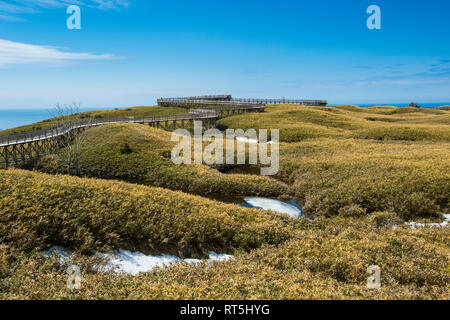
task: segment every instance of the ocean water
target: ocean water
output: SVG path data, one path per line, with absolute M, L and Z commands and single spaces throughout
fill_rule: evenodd
M 30 124 L 44 120 L 53 117 L 54 111 L 53 109 L 0 109 L 0 130 L 8 129 Z M 81 108 L 80 111 L 105 110 L 101 108 Z

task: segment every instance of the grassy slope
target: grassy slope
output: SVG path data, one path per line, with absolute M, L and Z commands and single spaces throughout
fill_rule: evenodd
M 248 195 L 275 196 L 285 195 L 289 193 L 288 185 L 260 176 L 238 175 L 227 175 L 203 165 L 175 165 L 168 157 L 175 143 L 170 142 L 171 133 L 145 125 L 129 124 L 114 124 L 93 128 L 88 131 L 81 166 L 82 170 L 81 174 L 85 176 L 113 179 L 118 179 L 167 188 L 207 196 L 211 195 L 240 196 Z M 42 171 L 52 173 L 64 173 L 64 167 L 51 156 L 42 159 L 37 167 Z M 120 149 L 124 144 L 128 144 L 133 152 L 129 154 L 121 154 Z
M 80 299 L 346 299 L 450 299 L 448 285 L 450 278 L 448 267 L 449 228 L 412 230 L 401 227 L 393 230 L 391 224 L 385 225 L 374 222 L 378 219 L 331 218 L 309 223 L 304 218 L 292 223 L 291 238 L 278 246 L 268 245 L 250 252 L 237 254 L 236 259 L 225 263 L 190 265 L 179 264 L 171 267 L 136 276 L 121 276 L 93 271 L 88 258 L 75 258 L 76 262 L 83 266 L 82 290 L 70 291 L 66 289 L 66 263 L 60 267 L 56 259 L 45 260 L 38 252 L 24 255 L 11 244 L 0 244 L 0 298 L 45 299 L 51 298 Z M 368 290 L 366 286 L 368 265 L 379 265 L 382 271 L 382 286 L 380 290 Z M 280 231 L 285 228 L 277 216 L 269 223 Z M 262 225 L 254 224 L 260 230 L 272 228 L 266 222 Z M 247 214 L 254 212 L 241 210 Z
M 0 171 L 0 236 L 0 298 L 145 299 L 373 299 L 449 299 L 449 228 L 411 230 L 403 226 L 397 215 L 405 218 L 434 216 L 448 206 L 449 170 L 448 112 L 429 110 L 419 111 L 386 107 L 364 109 L 348 106 L 334 108 L 311 108 L 315 112 L 338 115 L 324 126 L 313 113 L 307 125 L 299 124 L 296 112 L 307 112 L 288 105 L 292 117 L 284 123 L 273 114 L 279 111 L 272 107 L 268 114 L 235 116 L 220 122 L 231 127 L 258 126 L 263 116 L 266 128 L 288 128 L 284 137 L 294 137 L 281 145 L 281 169 L 279 178 L 292 185 L 298 197 L 304 197 L 309 211 L 323 216 L 342 215 L 310 222 L 304 219 L 293 220 L 278 214 L 240 208 L 177 192 L 120 182 L 47 175 L 20 171 Z M 172 170 L 183 177 L 176 185 L 218 176 L 195 190 L 204 191 L 203 186 L 220 184 L 224 177 L 203 166 L 204 176 L 194 167 L 172 168 L 161 154 L 168 148 L 167 136 L 159 130 L 130 125 L 113 125 L 90 132 L 93 141 L 100 138 L 107 143 L 87 158 L 92 174 L 121 174 L 141 172 L 143 178 L 158 168 L 154 181 L 165 181 L 165 176 L 173 178 Z M 120 247 L 155 252 L 170 252 L 181 255 L 200 255 L 211 249 L 221 252 L 232 252 L 235 248 L 236 259 L 226 263 L 215 263 L 213 267 L 205 265 L 180 265 L 136 276 L 122 276 L 93 272 L 91 258 L 82 256 L 76 258 L 83 267 L 82 290 L 69 292 L 66 288 L 66 265 L 60 266 L 55 258 L 46 260 L 37 251 L 55 243 L 83 253 L 96 248 Z M 368 265 L 378 264 L 382 270 L 382 289 L 369 291 L 365 286 Z M 390 129 L 380 142 L 378 135 L 371 133 L 371 139 L 361 134 L 368 122 Z M 119 154 L 120 144 L 127 141 L 135 152 L 128 156 Z M 315 135 L 310 135 L 303 127 L 314 128 Z M 404 135 L 405 125 L 414 129 Z M 253 184 L 243 176 L 243 184 Z M 195 179 L 185 178 L 189 171 Z M 385 209 L 397 212 L 374 212 Z M 372 214 L 365 216 L 364 209 Z
M 349 206 L 357 205 L 369 212 L 389 210 L 396 213 L 406 220 L 438 217 L 440 213 L 449 209 L 450 182 L 450 142 L 384 142 L 356 139 L 338 139 L 323 138 L 288 144 L 282 144 L 280 160 L 281 166 L 278 178 L 293 186 L 297 198 L 304 199 L 304 209 L 309 213 L 324 216 L 335 215 Z
M 265 243 L 280 243 L 290 237 L 288 223 L 290 219 L 280 214 L 222 204 L 202 198 L 164 189 L 103 180 L 77 178 L 68 176 L 48 175 L 17 170 L 0 170 L 0 242 L 25 251 L 31 251 L 35 248 L 43 249 L 53 245 L 59 245 L 85 253 L 89 253 L 97 249 L 124 248 L 154 253 L 170 253 L 182 256 L 202 256 L 212 249 L 218 252 L 231 252 L 235 249 L 247 250 L 258 247 Z
M 297 198 L 303 199 L 304 207 L 309 214 L 325 216 L 344 214 L 355 209 L 361 213 L 388 210 L 396 213 L 405 219 L 434 218 L 449 209 L 450 177 L 450 112 L 426 109 L 383 107 L 360 108 L 353 106 L 325 107 L 271 106 L 267 113 L 235 116 L 220 120 L 219 125 L 235 128 L 280 128 L 282 143 L 280 147 L 280 174 L 276 177 L 292 186 Z
M 275 105 L 267 108 L 267 112 L 232 116 L 219 121 L 218 125 L 225 127 L 264 129 L 276 128 L 280 129 L 280 139 L 284 142 L 294 142 L 313 138 L 330 137 L 355 138 L 385 140 L 403 140 L 414 141 L 419 140 L 450 141 L 450 131 L 448 127 L 450 123 L 450 113 L 440 110 L 411 108 L 379 107 L 361 108 L 353 106 L 321 107 L 307 107 L 291 105 Z
M 174 107 L 144 106 L 109 110 L 102 110 L 82 112 L 73 116 L 80 119 L 118 117 L 124 117 L 133 116 L 137 117 L 142 116 L 154 116 L 158 115 L 181 114 L 186 113 L 186 109 Z M 32 124 L 11 129 L 0 131 L 0 135 L 28 132 L 31 131 L 43 129 L 50 126 L 58 123 L 58 118 L 52 118 Z

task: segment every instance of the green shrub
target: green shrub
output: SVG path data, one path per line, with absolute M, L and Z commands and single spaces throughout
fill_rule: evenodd
M 383 212 L 375 212 L 370 215 L 370 218 L 373 224 L 377 227 L 391 227 L 402 224 L 403 223 L 402 219 L 399 218 L 397 214 L 390 212 L 385 211 Z
M 339 215 L 345 217 L 349 217 L 358 218 L 365 217 L 367 212 L 367 209 L 363 208 L 359 205 L 355 204 L 351 204 L 351 205 L 346 206 L 339 209 L 338 212 Z
M 120 149 L 120 153 L 123 155 L 124 154 L 131 154 L 133 151 L 129 145 L 130 144 L 125 143 L 125 145 L 124 143 Z
M 414 192 L 410 194 L 405 194 L 399 195 L 392 200 L 392 210 L 405 220 L 410 220 L 416 218 L 439 218 L 443 215 L 440 214 L 440 208 L 432 200 L 428 198 L 426 194 L 422 192 Z

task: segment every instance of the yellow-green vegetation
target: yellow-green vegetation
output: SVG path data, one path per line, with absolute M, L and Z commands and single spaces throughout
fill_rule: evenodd
M 449 262 L 448 250 L 449 228 L 412 230 L 401 227 L 393 230 L 391 225 L 378 226 L 372 218 L 355 219 L 339 217 L 312 222 L 302 219 L 293 223 L 292 238 L 279 245 L 267 245 L 247 253 L 241 252 L 230 262 L 202 263 L 197 265 L 177 264 L 169 268 L 159 269 L 136 276 L 94 272 L 91 258 L 76 258 L 77 263 L 83 266 L 82 290 L 69 291 L 66 287 L 67 276 L 65 272 L 68 262 L 60 266 L 57 259 L 45 259 L 37 252 L 25 255 L 9 244 L 0 245 L 0 298 L 7 299 L 225 299 L 449 299 Z M 366 288 L 367 275 L 366 270 L 369 265 L 378 265 L 381 269 L 381 290 L 370 290 Z
M 92 253 L 95 249 L 123 248 L 153 253 L 170 253 L 188 257 L 204 256 L 210 250 L 218 252 L 231 252 L 235 249 L 246 250 L 256 248 L 264 244 L 279 244 L 292 236 L 289 224 L 290 219 L 281 214 L 219 203 L 199 197 L 159 188 L 135 185 L 122 182 L 43 174 L 17 170 L 0 170 L 0 242 L 27 252 L 36 248 L 44 249 L 55 244 L 84 253 Z
M 394 212 L 404 219 L 437 218 L 440 214 L 449 210 L 450 182 L 450 142 L 406 142 L 392 141 L 386 142 L 357 139 L 338 139 L 323 138 L 281 145 L 280 170 L 278 178 L 292 185 L 297 198 L 303 199 L 305 211 L 311 214 L 325 216 L 336 215 L 345 211 L 347 207 L 354 205 L 361 207 L 367 213 L 386 210 Z
M 257 113 L 231 116 L 219 121 L 218 125 L 224 127 L 248 129 L 280 129 L 280 139 L 284 142 L 294 142 L 314 138 L 328 137 L 337 138 L 356 138 L 367 139 L 420 141 L 424 140 L 443 141 L 450 141 L 450 113 L 440 110 L 420 108 L 375 107 L 363 108 L 352 106 L 320 107 L 311 107 L 291 105 L 275 105 L 267 107 L 267 113 Z
M 358 212 L 362 215 L 377 211 L 392 211 L 404 219 L 436 218 L 441 217 L 441 213 L 449 210 L 450 180 L 450 114 L 444 111 L 416 108 L 379 107 L 361 108 L 353 106 L 323 107 L 271 106 L 266 113 L 234 116 L 220 120 L 219 125 L 234 128 L 253 128 L 280 129 L 280 171 L 277 178 L 292 186 L 297 199 L 301 199 L 307 214 L 319 216 L 346 215 L 349 211 Z
M 204 165 L 175 165 L 170 158 L 170 154 L 175 142 L 170 142 L 172 133 L 145 125 L 133 124 L 112 124 L 89 129 L 87 133 L 80 165 L 82 176 L 87 176 L 108 179 L 117 179 L 149 185 L 162 187 L 202 195 L 216 195 L 239 196 L 251 195 L 270 196 L 278 196 L 288 194 L 290 189 L 283 183 L 261 176 L 237 175 L 228 175 Z M 65 167 L 52 156 L 42 158 L 37 166 L 39 170 L 50 173 L 64 173 Z
M 144 106 L 139 106 L 137 107 L 123 108 L 111 110 L 100 110 L 81 112 L 77 114 L 70 115 L 70 117 L 83 120 L 119 117 L 146 117 L 162 115 L 181 114 L 186 114 L 186 109 L 176 107 Z M 22 133 L 44 129 L 50 126 L 57 124 L 61 121 L 61 117 L 54 117 L 36 123 L 15 128 L 0 131 L 0 135 L 5 135 L 9 134 Z M 49 110 L 50 115 L 53 110 Z
M 174 165 L 168 157 L 173 145 L 169 132 L 138 124 L 113 124 L 86 130 L 81 167 L 81 178 L 64 175 L 64 168 L 54 155 L 42 158 L 36 168 L 49 174 L 16 170 L 0 171 L 0 299 L 444 299 L 450 299 L 450 230 L 447 226 L 412 229 L 404 221 L 442 221 L 442 213 L 448 213 L 450 188 L 450 112 L 435 109 L 380 107 L 361 108 L 353 106 L 321 107 L 287 106 L 269 106 L 266 113 L 237 115 L 219 120 L 219 126 L 232 128 L 281 129 L 280 172 L 272 179 L 246 174 L 224 174 L 204 165 Z M 92 253 L 118 248 L 153 253 L 169 253 L 184 257 L 206 257 L 208 251 L 234 254 L 234 259 L 224 262 L 174 265 L 133 276 L 98 271 L 95 265 L 101 263 Z M 228 195 L 295 196 L 311 219 L 294 219 L 274 212 L 243 208 L 169 189 L 204 195 Z M 63 263 L 56 257 L 45 259 L 40 251 L 56 244 L 75 252 L 74 263 L 83 267 L 82 290 L 69 291 L 66 286 L 68 261 Z M 367 268 L 372 265 L 381 267 L 381 289 L 372 291 L 367 288 Z M 257 166 L 236 167 L 233 172 L 257 172 Z

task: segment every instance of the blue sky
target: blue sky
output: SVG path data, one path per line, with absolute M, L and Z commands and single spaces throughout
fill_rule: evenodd
M 326 99 L 332 103 L 367 103 L 446 102 L 450 100 L 450 0 L 421 1 L 415 0 L 317 0 L 313 1 L 287 0 L 268 1 L 242 0 L 34 0 L 13 1 L 0 0 L 0 108 L 48 108 L 58 102 L 82 101 L 85 107 L 123 107 L 137 105 L 154 105 L 157 97 L 225 93 L 240 97 L 281 97 L 315 99 Z M 82 30 L 70 30 L 66 28 L 67 6 L 77 3 L 81 9 Z M 368 30 L 366 8 L 373 3 L 381 8 L 381 30 Z

